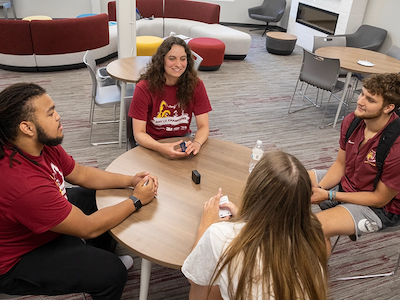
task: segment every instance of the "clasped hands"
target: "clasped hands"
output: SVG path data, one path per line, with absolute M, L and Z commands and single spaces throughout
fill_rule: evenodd
M 134 187 L 133 195 L 142 201 L 140 202 L 144 205 L 148 204 L 154 197 L 155 196 L 157 196 L 158 184 L 158 180 L 156 176 L 152 175 L 148 172 L 141 172 L 136 174 L 133 178 L 132 182 L 132 186 Z

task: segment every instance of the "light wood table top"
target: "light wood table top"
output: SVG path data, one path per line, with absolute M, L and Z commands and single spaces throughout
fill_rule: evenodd
M 190 252 L 194 243 L 201 217 L 204 202 L 217 193 L 219 187 L 221 186 L 223 194 L 228 196 L 230 201 L 238 205 L 241 194 L 249 173 L 248 167 L 252 149 L 230 142 L 209 138 L 197 156 L 191 155 L 184 159 L 174 160 L 167 159 L 157 152 L 139 146 L 123 154 L 110 164 L 106 170 L 131 175 L 147 170 L 159 178 L 158 196 L 151 202 L 139 211 L 134 213 L 110 232 L 121 243 L 137 255 L 154 263 L 175 269 L 179 269 Z M 96 195 L 98 207 L 100 209 L 123 201 L 133 194 L 131 189 L 113 189 L 98 191 Z M 197 185 L 191 180 L 191 172 L 196 169 L 201 175 L 201 182 Z M 181 138 L 165 139 L 164 141 L 176 141 Z
M 297 40 L 297 36 L 284 32 L 269 31 L 266 35 L 271 38 L 282 40 Z
M 347 47 L 323 47 L 316 50 L 315 53 L 318 55 L 330 58 L 336 58 L 340 60 L 340 64 L 341 68 L 350 71 L 360 73 L 372 74 L 385 73 L 396 73 L 400 72 L 400 61 L 392 57 L 385 54 L 369 50 L 357 48 Z M 374 65 L 370 67 L 366 66 L 363 66 L 358 63 L 359 60 L 363 61 L 367 61 L 373 63 Z
M 135 83 L 137 82 L 142 71 L 144 70 L 151 58 L 150 56 L 137 56 L 135 57 L 129 57 L 118 59 L 113 61 L 107 65 L 106 69 L 109 75 L 119 80 L 126 82 Z

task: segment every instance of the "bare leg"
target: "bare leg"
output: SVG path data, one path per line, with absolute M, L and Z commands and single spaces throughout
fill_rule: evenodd
M 351 235 L 355 234 L 355 227 L 353 218 L 346 208 L 338 206 L 331 208 L 327 209 L 316 214 L 316 215 L 322 226 L 323 231 L 326 244 L 328 258 L 329 258 L 331 251 L 332 246 L 331 245 L 330 238 L 337 235 Z

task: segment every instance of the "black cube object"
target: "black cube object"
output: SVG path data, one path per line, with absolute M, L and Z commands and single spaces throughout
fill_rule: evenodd
M 200 173 L 196 170 L 193 170 L 192 173 L 192 179 L 195 184 L 199 184 L 200 182 L 201 177 Z

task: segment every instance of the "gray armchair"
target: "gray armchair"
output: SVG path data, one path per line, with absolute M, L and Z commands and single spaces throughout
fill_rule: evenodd
M 254 7 L 248 9 L 248 14 L 251 19 L 262 21 L 266 22 L 266 26 L 262 36 L 270 29 L 269 22 L 279 22 L 285 10 L 286 6 L 286 0 L 265 0 L 260 6 Z
M 355 33 L 351 34 L 339 35 L 334 36 L 346 36 L 346 46 L 351 47 L 377 51 L 384 41 L 388 32 L 384 29 L 368 25 L 361 25 Z

